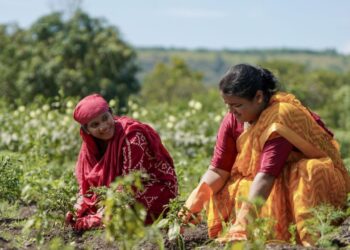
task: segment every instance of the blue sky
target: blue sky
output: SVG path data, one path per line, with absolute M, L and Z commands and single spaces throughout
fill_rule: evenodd
M 160 46 L 165 47 L 222 49 L 277 48 L 289 48 L 321 50 L 326 49 L 334 49 L 342 53 L 350 54 L 350 0 L 288 0 L 172 0 L 81 0 L 81 7 L 92 16 L 105 18 L 109 23 L 118 26 L 124 39 L 132 45 L 138 47 Z M 74 0 L 0 0 L 0 23 L 16 22 L 22 27 L 27 27 L 41 16 L 49 13 L 54 10 L 63 10 L 67 13 Z

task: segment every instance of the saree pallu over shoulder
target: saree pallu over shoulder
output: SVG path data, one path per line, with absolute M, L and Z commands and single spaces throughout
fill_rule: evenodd
M 261 210 L 260 215 L 264 217 L 269 217 L 275 222 L 274 239 L 289 240 L 290 236 L 288 229 L 289 225 L 296 224 L 297 228 L 297 234 L 299 242 L 312 242 L 311 236 L 307 232 L 304 221 L 312 216 L 309 209 L 321 204 L 326 203 L 339 207 L 345 205 L 347 194 L 350 190 L 350 178 L 341 158 L 338 144 L 313 118 L 309 110 L 300 103 L 293 95 L 285 93 L 278 93 L 272 97 L 268 106 L 261 114 L 257 122 L 244 131 L 237 140 L 237 156 L 231 172 L 231 177 L 222 190 L 211 198 L 208 207 L 208 231 L 210 237 L 216 237 L 222 230 L 223 222 L 234 222 L 240 205 L 240 197 L 247 198 L 250 186 L 260 167 L 260 158 L 265 142 L 273 135 L 277 134 L 288 140 L 299 152 L 293 151 L 288 158 L 282 172 L 276 180 L 273 188 L 267 201 Z

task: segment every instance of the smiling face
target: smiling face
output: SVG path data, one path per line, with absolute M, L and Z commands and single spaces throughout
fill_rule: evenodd
M 112 114 L 108 111 L 99 115 L 87 123 L 86 128 L 88 133 L 97 138 L 105 141 L 109 140 L 113 137 L 115 130 L 115 123 Z
M 228 108 L 230 113 L 234 114 L 236 118 L 239 122 L 245 122 L 254 123 L 259 118 L 260 114 L 263 110 L 265 107 L 265 105 L 263 93 L 260 89 L 256 93 L 255 97 L 251 100 L 233 95 L 226 95 L 221 92 L 221 95 L 224 101 Z

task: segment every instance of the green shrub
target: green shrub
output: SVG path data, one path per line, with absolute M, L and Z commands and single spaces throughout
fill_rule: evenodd
M 20 198 L 22 185 L 22 173 L 23 175 L 22 166 L 22 162 L 18 155 L 12 154 L 1 153 L 0 156 L 0 200 L 5 200 L 12 203 L 16 201 Z

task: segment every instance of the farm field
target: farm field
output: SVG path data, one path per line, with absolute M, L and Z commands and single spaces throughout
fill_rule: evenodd
M 131 245 L 139 249 L 209 249 L 240 249 L 244 245 L 234 244 L 220 245 L 208 239 L 205 222 L 196 227 L 187 227 L 181 237 L 179 233 L 180 225 L 176 218 L 177 210 L 197 183 L 209 164 L 216 138 L 216 132 L 220 122 L 226 111 L 221 102 L 213 101 L 218 98 L 217 94 L 212 93 L 204 96 L 198 96 L 188 102 L 179 102 L 175 105 L 159 104 L 157 106 L 143 105 L 135 99 L 130 99 L 125 114 L 129 116 L 151 124 L 160 134 L 164 143 L 174 159 L 179 182 L 179 198 L 175 200 L 167 218 L 151 227 L 138 226 L 140 222 L 135 218 L 129 220 L 131 226 L 126 228 L 122 225 L 83 233 L 74 232 L 71 228 L 64 226 L 64 217 L 67 211 L 72 210 L 78 188 L 74 175 L 75 161 L 81 141 L 79 137 L 79 127 L 72 118 L 72 111 L 78 99 L 72 98 L 57 97 L 51 100 L 39 100 L 27 106 L 20 106 L 13 110 L 6 110 L 5 106 L 1 107 L 0 119 L 2 126 L 1 132 L 0 171 L 0 249 L 117 249 L 130 249 Z M 340 225 L 331 225 L 321 220 L 316 230 L 320 230 L 324 235 L 320 242 L 321 246 L 331 244 L 344 248 L 350 243 L 349 220 Z M 266 249 L 303 249 L 292 242 L 282 244 L 270 243 L 258 238 L 252 238 L 248 242 L 252 248 L 262 248 L 266 244 Z M 341 140 L 347 140 L 345 132 L 337 130 L 336 135 Z M 336 212 L 327 210 L 322 215 L 337 216 Z M 130 216 L 130 214 L 118 214 L 118 216 Z M 345 155 L 347 165 L 349 155 Z M 113 100 L 110 105 L 116 105 Z

